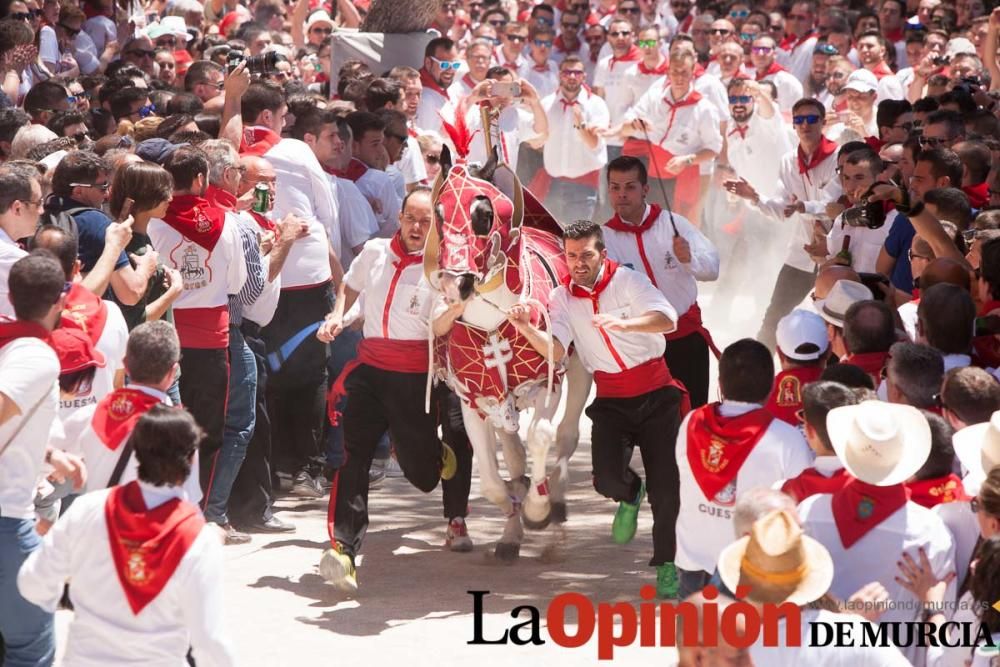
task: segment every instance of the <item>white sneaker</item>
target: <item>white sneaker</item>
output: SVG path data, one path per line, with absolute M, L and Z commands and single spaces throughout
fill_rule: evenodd
M 391 456 L 385 466 L 385 476 L 388 478 L 401 478 L 405 476 L 396 458 Z

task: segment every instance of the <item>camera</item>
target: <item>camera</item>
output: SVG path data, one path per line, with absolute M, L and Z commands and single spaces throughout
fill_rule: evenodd
M 227 56 L 227 71 L 231 74 L 242 62 L 246 62 L 246 66 L 251 75 L 260 76 L 266 76 L 274 72 L 277 64 L 280 58 L 280 54 L 273 51 L 254 56 L 245 56 L 244 52 L 239 50 L 231 50 Z
M 890 279 L 882 274 L 865 272 L 860 272 L 859 275 L 861 281 L 872 293 L 875 300 L 884 300 L 886 297 L 886 292 L 884 288 L 890 287 Z
M 876 229 L 880 228 L 885 224 L 886 214 L 882 201 L 874 201 L 870 202 L 866 196 L 858 204 L 845 210 L 842 215 L 843 222 L 852 227 L 866 227 L 870 229 Z
M 937 55 L 932 58 L 933 65 L 938 66 L 944 66 L 949 64 L 951 60 L 951 56 L 947 55 Z

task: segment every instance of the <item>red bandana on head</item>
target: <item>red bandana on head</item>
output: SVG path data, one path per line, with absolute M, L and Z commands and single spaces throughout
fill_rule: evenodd
M 954 502 L 966 501 L 970 499 L 965 492 L 962 480 L 956 475 L 952 473 L 943 477 L 908 482 L 904 483 L 910 494 L 911 500 L 927 508 L 932 508 L 940 504 Z
M 153 509 L 147 508 L 138 483 L 134 481 L 126 485 L 113 488 L 106 499 L 105 514 L 111 552 L 118 578 L 133 613 L 137 615 L 158 596 L 205 525 L 205 521 L 196 506 L 175 497 Z
M 797 503 L 813 495 L 835 493 L 843 488 L 853 479 L 845 469 L 838 470 L 828 477 L 823 475 L 814 468 L 808 468 L 794 478 L 785 481 L 780 490 L 793 498 Z
M 225 219 L 225 212 L 221 209 L 210 204 L 204 197 L 189 194 L 187 195 L 175 195 L 168 207 L 167 211 L 163 218 L 164 222 L 184 236 L 207 250 L 212 251 L 222 235 Z
M 621 57 L 612 56 L 609 62 L 609 71 L 613 71 L 617 63 L 626 63 L 640 61 L 641 59 L 641 51 L 633 44 L 627 53 Z
M 687 458 L 696 482 L 707 499 L 711 500 L 733 480 L 751 452 L 765 433 L 773 419 L 772 415 L 762 408 L 752 410 L 744 414 L 733 417 L 723 417 L 719 412 L 720 403 L 713 403 L 694 410 L 690 417 L 687 428 Z
M 31 337 L 40 339 L 47 343 L 49 342 L 50 332 L 42 326 L 34 322 L 28 321 L 5 319 L 0 318 L 0 348 L 19 338 Z
M 903 484 L 881 487 L 872 485 L 853 478 L 847 485 L 832 495 L 831 503 L 833 516 L 843 547 L 849 548 L 898 510 L 903 507 L 909 498 L 909 492 Z
M 96 345 L 102 334 L 108 318 L 108 307 L 100 298 L 78 283 L 74 283 L 67 295 L 59 324 L 59 328 L 77 328 L 86 334 L 92 343 Z
M 799 173 L 808 175 L 808 173 L 837 151 L 838 147 L 836 143 L 828 139 L 824 136 L 821 140 L 820 144 L 808 162 L 801 146 L 798 148 L 797 157 Z
M 154 406 L 161 403 L 160 399 L 138 390 L 126 388 L 121 388 L 104 397 L 97 405 L 90 425 L 102 443 L 111 451 L 115 451 L 133 430 L 138 420 Z

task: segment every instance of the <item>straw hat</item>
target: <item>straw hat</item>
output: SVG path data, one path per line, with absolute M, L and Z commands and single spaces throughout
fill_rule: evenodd
M 718 564 L 721 580 L 729 590 L 736 591 L 738 586 L 750 586 L 749 600 L 764 604 L 789 602 L 801 606 L 817 599 L 827 592 L 833 580 L 834 566 L 830 554 L 820 542 L 804 535 L 794 515 L 788 510 L 778 510 L 765 515 L 753 524 L 750 534 L 727 546 L 721 553 Z
M 976 477 L 984 477 L 995 467 L 1000 466 L 1000 411 L 993 414 L 989 422 L 973 425 L 962 429 L 954 434 L 953 443 L 956 454 L 963 466 Z
M 927 460 L 931 447 L 931 431 L 926 419 L 915 407 L 875 401 L 865 401 L 860 404 L 835 408 L 828 413 L 826 425 L 832 447 L 848 472 L 857 479 L 878 486 L 890 486 L 902 483 L 914 475 Z

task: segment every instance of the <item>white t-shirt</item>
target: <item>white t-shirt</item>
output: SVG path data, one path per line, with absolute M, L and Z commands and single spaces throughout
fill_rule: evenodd
M 29 419 L 0 455 L 0 516 L 19 519 L 31 519 L 34 515 L 34 501 L 36 486 L 44 466 L 46 448 L 53 434 L 60 429 L 58 418 L 59 395 L 58 391 L 59 361 L 54 351 L 40 339 L 27 337 L 15 340 L 0 348 L 0 392 L 17 406 L 19 413 L 0 425 L 0 448 L 4 447 L 24 420 Z
M 692 88 L 679 100 L 674 100 L 668 83 L 665 78 L 652 86 L 635 105 L 624 114 L 624 120 L 642 119 L 647 122 L 649 140 L 675 156 L 694 154 L 705 149 L 720 153 L 724 142 L 720 130 L 720 118 L 715 105 Z M 690 103 L 694 95 L 701 97 L 696 102 Z M 645 138 L 646 134 L 638 134 L 638 138 Z
M 331 180 L 337 180 L 337 192 L 340 215 L 342 242 L 340 261 L 345 271 L 349 268 L 355 257 L 353 248 L 360 246 L 379 233 L 379 226 L 370 204 L 355 183 L 351 180 L 330 175 Z
M 364 318 L 363 333 L 366 338 L 383 338 L 399 340 L 426 340 L 428 333 L 428 320 L 433 300 L 433 293 L 424 276 L 422 261 L 404 268 L 395 266 L 397 257 L 390 248 L 391 241 L 387 239 L 373 239 L 367 242 L 345 276 L 345 283 L 353 290 L 364 293 Z
M 604 138 L 599 138 L 596 147 L 592 149 L 585 145 L 579 131 L 574 127 L 575 121 L 574 108 L 578 107 L 581 111 L 583 122 L 587 127 L 608 128 L 609 116 L 606 104 L 600 97 L 585 90 L 581 90 L 576 100 L 567 104 L 561 93 L 557 92 L 544 98 L 541 103 L 548 117 L 549 136 L 543 148 L 543 161 L 546 172 L 554 177 L 575 178 L 602 169 L 607 162 L 607 149 Z
M 13 318 L 15 314 L 9 298 L 8 279 L 11 268 L 17 261 L 28 254 L 9 237 L 4 230 L 0 228 L 0 316 Z

